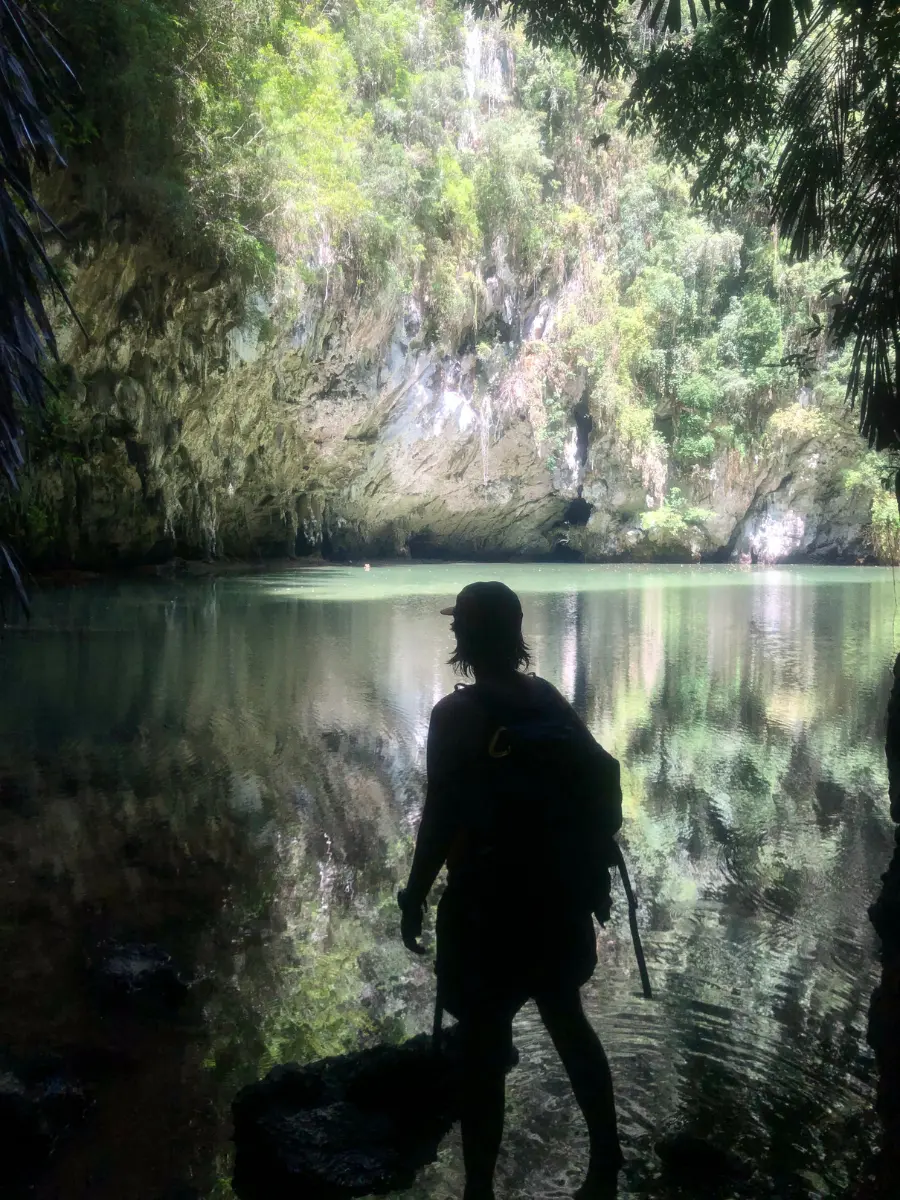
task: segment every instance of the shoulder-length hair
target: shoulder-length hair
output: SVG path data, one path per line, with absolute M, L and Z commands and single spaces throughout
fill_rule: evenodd
M 506 625 L 502 628 L 490 626 L 473 629 L 456 618 L 452 627 L 456 637 L 456 647 L 448 662 L 458 674 L 468 677 L 479 671 L 513 671 L 527 668 L 531 661 L 531 654 L 520 627 Z

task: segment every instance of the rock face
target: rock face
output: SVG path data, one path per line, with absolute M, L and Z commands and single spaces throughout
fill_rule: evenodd
M 653 393 L 666 412 L 641 409 L 655 427 L 627 430 L 617 374 L 594 373 L 571 336 L 573 326 L 604 322 L 588 284 L 593 267 L 629 274 L 611 249 L 627 231 L 617 189 L 633 155 L 626 147 L 585 157 L 584 145 L 602 141 L 592 125 L 571 130 L 580 149 L 577 169 L 562 149 L 556 175 L 586 176 L 569 187 L 576 223 L 596 208 L 598 235 L 571 234 L 568 254 L 551 253 L 556 265 L 531 274 L 506 224 L 484 224 L 472 292 L 457 320 L 435 324 L 435 287 L 403 269 L 409 292 L 330 291 L 312 244 L 295 264 L 283 253 L 269 291 L 245 291 L 224 263 L 202 269 L 172 255 L 160 230 L 129 215 L 128 203 L 82 188 L 77 168 L 48 183 L 47 206 L 66 238 L 52 248 L 88 336 L 84 338 L 63 310 L 54 315 L 64 364 L 58 393 L 50 399 L 50 432 L 29 437 L 31 460 L 11 513 L 0 513 L 0 523 L 34 566 L 98 568 L 189 558 L 322 555 L 333 559 L 392 557 L 716 558 L 767 561 L 865 558 L 870 496 L 843 488 L 841 470 L 859 462 L 862 447 L 850 415 L 843 427 L 788 422 L 758 457 L 730 450 L 692 467 L 670 455 L 677 421 L 669 386 Z M 468 18 L 458 32 L 456 83 L 467 104 L 456 135 L 474 154 L 495 115 L 522 107 L 514 49 L 506 37 Z M 618 333 L 600 357 L 618 361 Z M 710 255 L 737 253 L 728 238 Z M 813 395 L 799 390 L 798 413 Z M 271 244 L 293 241 L 288 227 Z
M 401 1045 L 380 1047 L 303 1066 L 289 1065 L 274 1068 L 265 1079 L 240 1091 L 233 1105 L 236 1150 L 234 1188 L 242 1200 L 267 1200 L 302 1195 L 313 1200 L 340 1200 L 347 1197 L 386 1193 L 411 1187 L 418 1169 L 436 1158 L 438 1145 L 458 1116 L 457 1060 L 452 1035 L 445 1034 L 442 1054 L 434 1055 L 431 1039 L 423 1034 Z
M 245 302 L 215 273 L 186 275 L 173 263 L 161 263 L 123 237 L 74 247 L 72 296 L 88 327 L 89 343 L 71 326 L 60 338 L 69 370 L 59 403 L 67 409 L 61 444 L 42 461 L 39 447 L 21 497 L 25 541 L 34 560 L 88 566 L 159 561 L 172 557 L 324 554 L 336 558 L 423 553 L 541 554 L 550 551 L 571 493 L 556 487 L 536 451 L 530 425 L 518 412 L 495 419 L 477 395 L 474 354 L 445 359 L 420 343 L 418 314 L 411 303 L 405 312 L 311 312 L 273 324 L 268 301 L 258 295 Z
M 311 308 L 288 317 L 284 303 L 256 294 L 242 300 L 221 272 L 191 272 L 133 238 L 126 227 L 88 234 L 74 221 L 68 227 L 72 298 L 88 329 L 88 342 L 70 325 L 61 331 L 66 380 L 52 406 L 59 416 L 51 445 L 36 442 L 12 529 L 34 563 L 83 568 L 215 556 L 436 557 L 717 558 L 858 560 L 867 554 L 862 531 L 868 519 L 867 500 L 841 488 L 840 470 L 859 458 L 859 442 L 849 420 L 844 435 L 785 439 L 762 463 L 730 454 L 683 476 L 669 463 L 633 453 L 590 414 L 593 401 L 581 380 L 569 386 L 566 434 L 551 452 L 528 389 L 497 381 L 498 366 L 465 349 L 448 356 L 424 342 L 417 305 L 381 312 Z M 520 299 L 513 279 L 488 279 L 489 304 L 507 332 L 506 365 L 516 359 L 520 376 L 539 355 L 560 297 Z M 707 514 L 703 524 L 678 536 L 644 531 L 639 515 L 675 485 Z

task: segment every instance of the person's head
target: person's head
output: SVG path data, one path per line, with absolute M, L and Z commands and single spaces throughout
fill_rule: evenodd
M 453 617 L 452 629 L 456 637 L 456 648 L 449 661 L 463 676 L 478 673 L 502 673 L 530 665 L 530 654 L 522 634 L 522 608 L 517 595 L 501 582 L 476 582 L 465 587 L 458 595 L 454 606 L 441 610 L 441 614 Z

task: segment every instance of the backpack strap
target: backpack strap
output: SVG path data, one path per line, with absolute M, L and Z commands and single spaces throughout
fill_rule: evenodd
M 497 728 L 492 737 L 488 746 L 488 755 L 492 758 L 498 759 L 506 757 L 510 755 L 512 751 L 512 747 L 508 744 L 504 747 L 500 743 L 501 736 L 508 732 L 506 726 L 500 725 Z
M 488 721 L 493 723 L 496 713 L 483 689 L 480 691 L 476 682 L 470 683 L 457 682 L 454 686 L 454 694 L 461 692 L 468 692 L 476 704 L 483 716 L 487 717 Z M 503 753 L 496 753 L 496 744 L 501 734 L 507 727 L 499 726 L 491 737 L 487 753 L 493 758 L 506 756 L 509 752 L 508 750 Z

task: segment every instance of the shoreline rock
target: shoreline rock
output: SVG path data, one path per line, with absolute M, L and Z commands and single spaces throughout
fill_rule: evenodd
M 420 1168 L 436 1160 L 439 1144 L 458 1117 L 458 1055 L 453 1028 L 443 1034 L 441 1055 L 434 1054 L 431 1036 L 422 1034 L 396 1046 L 384 1046 L 326 1059 L 304 1066 L 290 1064 L 273 1068 L 264 1079 L 241 1090 L 232 1104 L 236 1153 L 233 1186 L 241 1200 L 285 1200 L 302 1194 L 308 1200 L 346 1200 L 353 1196 L 381 1195 L 411 1187 Z

